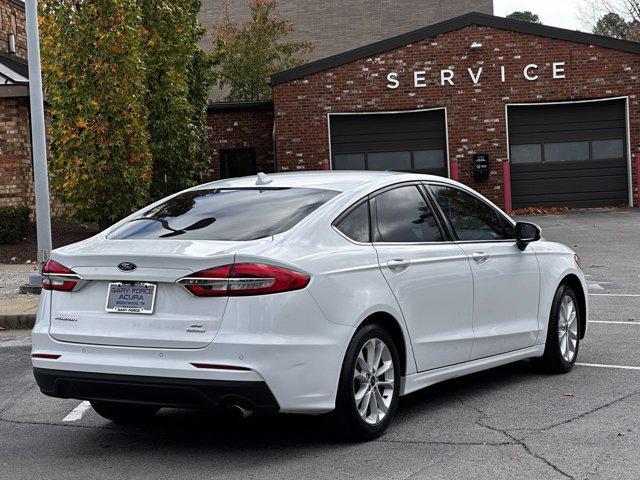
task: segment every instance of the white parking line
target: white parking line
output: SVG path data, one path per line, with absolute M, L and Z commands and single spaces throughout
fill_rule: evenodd
M 605 293 L 589 293 L 589 296 L 600 296 L 621 297 L 640 297 L 640 294 L 625 294 Z
M 589 320 L 588 323 L 610 324 L 615 324 L 634 325 L 640 325 L 640 322 L 632 321 L 603 321 Z
M 614 365 L 598 364 L 582 363 L 578 363 L 578 362 L 574 365 L 590 367 L 603 368 L 619 369 L 628 370 L 640 370 L 640 366 L 634 366 Z
M 83 416 L 86 411 L 91 408 L 90 401 L 83 401 L 68 414 L 62 421 L 65 422 L 71 422 L 80 420 Z

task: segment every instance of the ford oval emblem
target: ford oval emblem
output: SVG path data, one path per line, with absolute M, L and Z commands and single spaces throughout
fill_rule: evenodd
M 126 271 L 127 272 L 136 270 L 137 266 L 133 263 L 129 262 L 123 262 L 118 265 L 118 269 L 122 271 Z

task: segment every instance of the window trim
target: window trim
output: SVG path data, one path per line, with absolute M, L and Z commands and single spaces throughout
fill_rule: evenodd
M 489 203 L 474 192 L 466 190 L 455 185 L 443 182 L 431 181 L 426 181 L 421 183 L 423 183 L 433 202 L 436 206 L 438 213 L 447 226 L 449 233 L 453 239 L 452 243 L 459 244 L 482 243 L 515 243 L 517 239 L 503 239 L 481 240 L 460 240 L 457 235 L 451 223 L 435 198 L 434 194 L 429 187 L 433 185 L 455 189 L 472 196 L 473 197 L 491 209 L 498 216 L 498 220 L 503 220 L 509 222 L 515 227 L 516 222 Z M 503 226 L 503 233 L 506 233 Z

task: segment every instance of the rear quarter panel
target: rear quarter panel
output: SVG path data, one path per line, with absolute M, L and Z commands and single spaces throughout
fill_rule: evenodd
M 396 299 L 381 272 L 376 251 L 371 244 L 357 244 L 346 239 L 331 227 L 331 220 L 325 217 L 322 222 L 277 238 L 272 244 L 248 254 L 248 252 L 236 256 L 236 262 L 268 261 L 273 264 L 295 269 L 312 276 L 307 289 L 328 321 L 334 324 L 355 329 L 371 315 L 380 312 L 386 313 L 395 318 L 403 332 L 407 359 L 406 370 L 407 374 L 415 372 L 416 366 L 410 339 L 403 316 Z

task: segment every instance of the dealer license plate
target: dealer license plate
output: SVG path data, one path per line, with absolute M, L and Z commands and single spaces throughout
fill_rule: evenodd
M 107 296 L 106 311 L 109 312 L 148 314 L 153 314 L 156 292 L 156 285 L 147 283 L 110 283 Z

